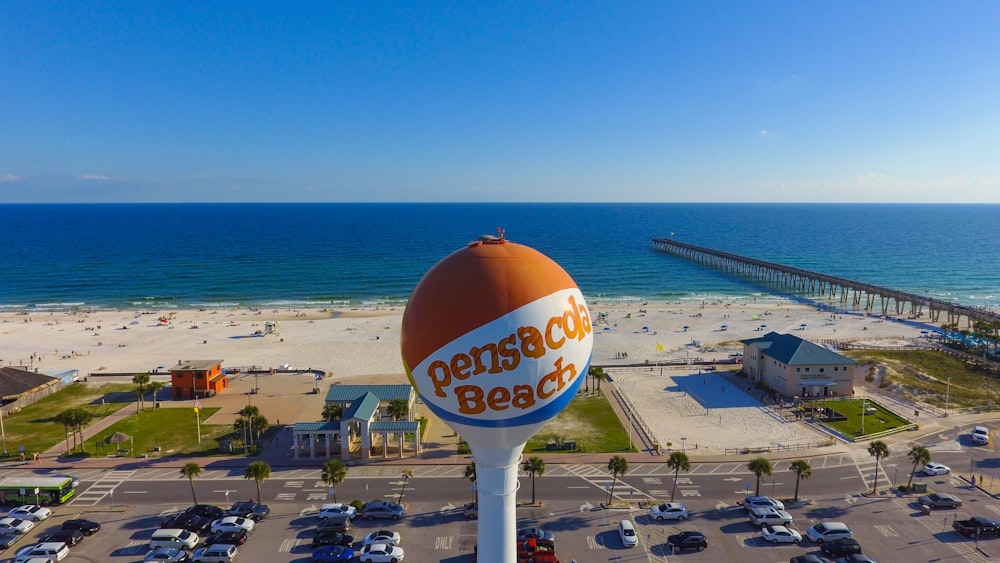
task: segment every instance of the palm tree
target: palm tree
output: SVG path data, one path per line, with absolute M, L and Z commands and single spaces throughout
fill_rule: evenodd
M 799 484 L 802 479 L 808 479 L 811 475 L 811 466 L 806 460 L 795 460 L 790 465 L 790 470 L 796 473 L 797 478 L 796 483 L 794 499 L 797 502 L 799 498 Z
M 885 458 L 889 455 L 889 451 L 887 445 L 883 442 L 879 440 L 875 440 L 869 445 L 868 452 L 871 456 L 875 458 L 876 463 L 872 494 L 874 494 L 877 490 L 878 471 L 879 461 Z
M 270 476 L 271 468 L 266 462 L 260 461 L 254 461 L 247 466 L 245 472 L 245 479 L 251 479 L 255 480 L 257 489 L 257 500 L 260 501 L 261 497 L 261 484 Z
M 609 462 L 607 467 L 609 472 L 611 472 L 613 477 L 613 483 L 609 493 L 608 503 L 610 504 L 612 499 L 618 475 L 624 475 L 628 470 L 628 463 L 622 456 L 613 456 Z
M 165 387 L 165 383 L 157 381 L 153 381 L 149 383 L 149 388 L 155 405 L 156 401 L 158 392 Z
M 69 431 L 71 427 L 74 427 L 74 421 L 72 413 L 70 409 L 59 412 L 54 418 L 56 422 L 63 424 L 66 442 L 67 453 L 71 452 L 69 441 Z M 75 449 L 76 436 L 75 431 L 73 435 L 74 439 L 74 447 Z
M 92 422 L 94 417 L 92 412 L 82 408 L 76 408 L 71 410 L 72 414 L 72 424 L 80 438 L 81 452 L 86 453 L 85 444 L 82 432 L 84 427 Z
M 543 476 L 545 469 L 545 461 L 538 457 L 531 457 L 523 463 L 522 470 L 526 472 L 530 475 L 532 484 L 532 498 L 531 503 L 535 505 L 536 499 L 535 476 Z
M 595 392 L 599 394 L 600 390 L 600 382 L 604 377 L 604 372 L 603 368 L 597 367 L 590 367 L 587 374 L 595 379 Z
M 194 505 L 198 504 L 193 483 L 193 479 L 201 474 L 202 470 L 199 464 L 194 462 L 189 462 L 182 467 L 180 471 L 181 476 L 187 478 L 189 481 L 193 499 Z
M 387 407 L 387 413 L 391 416 L 394 421 L 406 418 L 409 412 L 409 407 L 407 399 L 397 398 L 390 401 Z
M 473 484 L 474 498 L 474 502 L 478 503 L 478 491 L 475 486 L 477 479 L 475 462 L 474 461 L 465 467 L 463 474 L 463 478 L 468 479 Z
M 329 403 L 324 405 L 322 414 L 322 418 L 328 422 L 331 422 L 340 418 L 343 414 L 343 407 L 338 404 Z
M 683 452 L 673 452 L 669 457 L 667 461 L 667 466 L 675 471 L 675 476 L 670 499 L 673 503 L 675 494 L 679 470 L 690 471 L 691 465 L 688 456 Z
M 772 476 L 772 467 L 769 461 L 762 457 L 752 459 L 748 464 L 748 468 L 756 477 L 756 490 L 755 495 L 760 496 L 760 483 L 762 475 Z
M 330 459 L 324 464 L 321 477 L 322 481 L 330 487 L 333 491 L 333 496 L 334 502 L 337 502 L 336 495 L 336 488 L 346 479 L 347 469 L 343 462 L 337 459 Z
M 146 373 L 138 373 L 133 376 L 132 381 L 136 386 L 137 402 L 137 412 L 142 409 L 143 403 L 145 386 L 150 382 L 150 376 Z
M 907 455 L 913 463 L 913 467 L 906 488 L 909 489 L 912 484 L 913 475 L 916 471 L 918 465 L 925 465 L 931 461 L 931 454 L 924 446 L 916 445 L 911 448 Z
M 410 468 L 404 468 L 401 473 L 401 476 L 403 480 L 403 485 L 401 489 L 397 500 L 397 504 L 401 504 L 403 495 L 405 491 L 406 486 L 409 479 L 413 477 L 413 470 Z

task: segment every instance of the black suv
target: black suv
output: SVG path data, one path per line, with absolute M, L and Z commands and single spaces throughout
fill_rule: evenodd
M 63 522 L 61 526 L 62 529 L 74 530 L 78 530 L 87 536 L 92 535 L 101 530 L 101 525 L 97 522 L 84 519 L 71 519 Z
M 326 530 L 328 531 L 317 531 L 312 540 L 312 547 L 314 548 L 326 545 L 339 545 L 345 547 L 351 547 L 354 542 L 354 538 L 352 536 L 346 535 L 340 532 L 332 531 Z
M 268 516 L 270 512 L 269 506 L 250 501 L 252 502 L 235 502 L 227 512 L 228 515 L 237 516 L 251 519 L 255 521 L 259 521 Z
M 667 544 L 671 549 L 684 550 L 692 549 L 700 551 L 707 548 L 708 544 L 706 536 L 700 532 L 694 531 L 686 531 L 668 537 Z
M 210 529 L 212 521 L 206 518 L 190 513 L 180 513 L 166 517 L 161 521 L 160 528 L 164 529 L 169 528 L 180 528 L 200 535 Z
M 840 538 L 832 540 L 826 541 L 819 547 L 823 552 L 831 556 L 836 557 L 862 553 L 861 545 L 856 540 L 848 538 Z
M 187 513 L 194 514 L 213 521 L 221 518 L 226 515 L 224 510 L 218 506 L 210 505 L 201 504 L 190 507 L 184 511 Z

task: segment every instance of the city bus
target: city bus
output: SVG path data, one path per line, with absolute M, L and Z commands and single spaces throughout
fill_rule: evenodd
M 74 480 L 69 476 L 45 477 L 38 476 L 12 477 L 11 476 L 0 478 L 0 504 L 13 505 L 33 504 L 44 505 L 62 504 L 70 500 L 75 495 Z

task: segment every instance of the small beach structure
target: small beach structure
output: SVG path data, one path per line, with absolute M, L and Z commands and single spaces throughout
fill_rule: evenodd
M 210 397 L 222 392 L 229 386 L 228 376 L 222 369 L 222 360 L 189 360 L 180 362 L 170 368 L 171 377 L 172 399 L 177 400 L 190 400 L 196 398 Z
M 378 457 L 386 459 L 391 451 L 402 458 L 408 448 L 415 455 L 420 453 L 419 424 L 413 417 L 416 395 L 412 385 L 353 385 L 335 384 L 330 386 L 325 399 L 326 404 L 340 407 L 342 414 L 338 421 L 296 423 L 293 427 L 293 458 L 333 457 L 337 453 L 342 460 L 368 460 Z M 389 413 L 389 405 L 396 400 L 404 400 L 408 407 L 405 420 L 395 420 Z M 407 442 L 412 442 L 412 447 L 406 448 Z
M 854 370 L 859 364 L 854 360 L 793 335 L 770 332 L 761 337 L 743 340 L 743 370 L 752 381 L 764 383 L 785 397 L 799 396 L 803 398 L 851 396 L 853 392 Z

